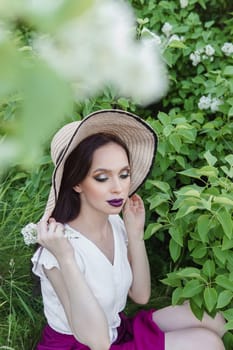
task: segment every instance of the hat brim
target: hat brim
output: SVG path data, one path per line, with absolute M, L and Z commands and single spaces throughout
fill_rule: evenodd
M 126 145 L 129 151 L 130 156 L 131 176 L 131 180 L 129 196 L 136 192 L 146 179 L 153 165 L 157 147 L 157 136 L 152 128 L 143 120 L 134 114 L 120 110 L 100 110 L 89 115 L 80 122 L 72 122 L 72 133 L 69 137 L 69 141 L 60 155 L 55 167 L 52 180 L 52 187 L 46 209 L 46 211 L 51 213 L 54 208 L 58 196 L 62 178 L 65 161 L 71 152 L 76 148 L 79 143 L 87 137 L 101 132 L 115 135 L 121 139 Z

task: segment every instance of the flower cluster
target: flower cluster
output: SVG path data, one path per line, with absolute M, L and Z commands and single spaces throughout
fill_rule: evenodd
M 143 28 L 141 32 L 141 38 L 143 38 L 144 43 L 148 45 L 152 45 L 159 46 L 162 48 L 166 47 L 167 44 L 168 46 L 171 42 L 176 41 L 184 41 L 184 37 L 182 36 L 178 36 L 177 34 L 173 34 L 171 35 L 173 28 L 171 24 L 167 22 L 163 25 L 163 26 L 161 30 L 165 36 L 165 41 L 163 34 L 161 37 L 158 35 L 150 31 L 148 28 L 144 27 Z
M 24 243 L 27 245 L 31 245 L 37 243 L 37 224 L 32 223 L 28 223 L 21 231 L 22 236 L 23 234 Z M 66 227 L 64 232 L 64 236 L 67 238 L 71 239 L 74 238 L 78 238 L 78 233 Z
M 224 43 L 224 44 L 221 49 L 223 53 L 227 56 L 229 56 L 233 55 L 233 44 L 228 42 Z
M 169 22 L 165 22 L 161 29 L 163 33 L 166 37 L 169 37 L 171 35 L 173 27 Z
M 219 110 L 219 107 L 223 102 L 219 99 L 215 97 L 213 99 L 210 94 L 207 96 L 202 96 L 199 101 L 198 104 L 199 109 L 204 110 L 210 109 L 213 112 L 215 112 Z
M 25 244 L 28 245 L 35 244 L 37 241 L 37 225 L 33 223 L 28 223 L 21 231 Z
M 210 59 L 208 60 L 213 61 L 214 57 L 213 57 L 215 53 L 215 49 L 209 44 L 204 47 L 204 48 L 196 50 L 192 53 L 191 53 L 189 57 L 192 62 L 192 65 L 195 66 L 196 66 L 203 60 Z
M 139 103 L 146 104 L 161 98 L 166 92 L 168 85 L 167 73 L 158 46 L 152 45 L 144 45 L 143 40 L 136 40 L 134 34 L 133 30 L 135 22 L 134 15 L 130 7 L 125 3 L 112 0 L 103 0 L 101 1 L 94 1 L 92 6 L 80 16 L 64 24 L 56 31 L 51 35 L 37 37 L 34 41 L 34 47 L 38 54 L 46 60 L 60 75 L 71 83 L 76 99 L 79 100 L 86 96 L 90 96 L 98 92 L 108 84 L 113 85 L 120 95 L 131 97 Z

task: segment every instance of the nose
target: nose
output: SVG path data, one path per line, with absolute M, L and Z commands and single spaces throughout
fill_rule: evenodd
M 113 178 L 112 181 L 111 191 L 114 193 L 120 193 L 122 190 L 122 185 L 121 180 L 117 177 L 115 178 Z

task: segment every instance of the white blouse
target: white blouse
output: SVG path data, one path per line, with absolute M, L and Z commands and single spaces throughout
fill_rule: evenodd
M 93 242 L 77 231 L 66 225 L 71 230 L 75 233 L 76 238 L 69 238 L 72 245 L 75 251 L 75 257 L 78 265 L 85 277 L 86 281 L 105 313 L 108 322 L 110 339 L 112 344 L 116 340 L 117 336 L 117 328 L 120 324 L 119 312 L 123 310 L 126 304 L 128 291 L 132 283 L 132 273 L 127 256 L 127 239 L 126 232 L 123 221 L 119 215 L 109 215 L 109 221 L 111 225 L 114 238 L 114 258 L 113 265 L 97 246 Z M 47 270 L 55 267 L 59 268 L 59 265 L 55 257 L 46 249 L 39 248 L 32 257 L 33 269 L 34 274 L 40 277 L 45 316 L 49 325 L 58 332 L 65 334 L 72 334 L 63 307 L 54 290 L 50 282 L 43 271 L 43 265 Z

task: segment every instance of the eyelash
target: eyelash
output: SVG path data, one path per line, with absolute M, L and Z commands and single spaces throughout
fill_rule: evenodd
M 99 182 L 104 182 L 108 180 L 108 177 L 103 178 L 99 177 L 103 175 L 98 176 L 94 177 L 95 180 Z M 123 180 L 128 178 L 129 176 L 130 178 L 130 173 L 128 172 L 129 173 L 121 174 L 120 176 L 121 180 L 122 178 Z

